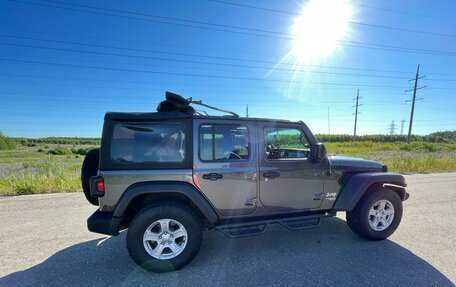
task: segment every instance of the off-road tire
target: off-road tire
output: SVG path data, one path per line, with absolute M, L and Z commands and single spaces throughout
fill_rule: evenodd
M 183 203 L 172 201 L 163 201 L 151 204 L 139 211 L 130 224 L 128 230 L 126 243 L 128 251 L 133 261 L 146 270 L 159 273 L 164 272 L 168 272 L 178 270 L 191 262 L 198 252 L 200 248 L 202 239 L 202 230 L 201 221 L 191 208 Z M 161 219 L 172 219 L 177 221 L 185 227 L 188 235 L 187 243 L 183 251 L 178 255 L 171 259 L 157 259 L 150 255 L 146 250 L 143 243 L 143 236 L 147 228 L 154 222 Z
M 91 176 L 96 176 L 99 168 L 99 163 L 100 149 L 96 148 L 89 151 L 86 155 L 83 162 L 81 172 L 81 181 L 83 192 L 87 200 L 92 204 L 98 206 L 98 198 L 90 196 L 90 185 L 89 180 Z
M 402 216 L 403 208 L 401 200 L 397 193 L 390 189 L 385 187 L 375 187 L 368 190 L 364 196 L 360 200 L 352 211 L 346 211 L 346 217 L 347 223 L 351 230 L 360 236 L 368 240 L 382 240 L 388 238 L 396 230 L 400 223 Z M 374 203 L 382 199 L 385 199 L 392 203 L 394 210 L 394 218 L 390 225 L 384 231 L 377 231 L 372 228 L 369 223 L 369 212 Z

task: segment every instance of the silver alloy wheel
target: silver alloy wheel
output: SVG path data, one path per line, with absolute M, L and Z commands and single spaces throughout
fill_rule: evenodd
M 376 231 L 383 231 L 389 227 L 393 221 L 394 217 L 394 207 L 392 203 L 387 200 L 383 199 L 374 203 L 371 208 L 368 216 L 369 224 L 372 229 Z
M 185 248 L 188 238 L 187 232 L 184 226 L 179 222 L 173 219 L 160 219 L 151 224 L 146 230 L 143 237 L 143 245 L 148 254 L 155 258 L 165 260 L 174 258 L 180 254 Z

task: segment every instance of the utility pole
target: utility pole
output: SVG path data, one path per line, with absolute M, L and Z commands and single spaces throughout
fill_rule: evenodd
M 394 119 L 389 127 L 389 131 L 390 135 L 394 135 L 395 131 L 397 128 L 396 129 L 396 125 L 394 121 Z
M 330 108 L 328 105 L 328 134 L 330 135 L 331 134 L 330 125 Z
M 359 88 L 357 91 L 357 95 L 356 99 L 353 100 L 356 100 L 356 105 L 352 107 L 354 107 L 356 108 L 355 111 L 354 115 L 355 115 L 354 132 L 354 138 L 353 140 L 357 139 L 356 138 L 357 122 L 357 117 L 360 112 L 358 112 L 359 105 L 360 106 L 362 106 L 362 104 L 359 104 L 359 99 L 361 99 L 361 97 L 359 97 Z
M 405 120 L 403 119 L 401 122 L 401 133 L 399 134 L 403 135 L 403 132 Z
M 419 77 L 420 64 L 418 64 L 415 79 L 413 79 L 409 80 L 409 82 L 414 80 L 415 81 L 414 86 L 414 88 L 406 91 L 405 92 L 413 91 L 413 95 L 412 100 L 406 101 L 407 102 L 412 102 L 411 113 L 409 125 L 408 135 L 407 139 L 407 143 L 410 143 L 411 137 L 412 128 L 413 122 L 414 113 L 415 103 L 417 100 L 423 100 L 423 98 L 416 99 L 416 94 L 417 90 L 424 88 L 426 88 L 426 86 L 418 87 L 420 88 L 417 87 L 418 83 L 418 80 L 426 76 L 423 76 Z
M 246 118 L 250 117 L 249 116 L 249 112 L 248 105 L 247 103 L 246 110 Z

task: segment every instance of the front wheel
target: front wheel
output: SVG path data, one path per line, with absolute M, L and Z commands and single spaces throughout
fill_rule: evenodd
M 385 239 L 395 232 L 401 221 L 403 208 L 401 199 L 399 197 L 394 191 L 385 187 L 380 187 L 380 188 L 368 190 L 358 203 L 353 210 L 346 213 L 347 223 L 350 229 L 362 237 L 369 240 L 381 240 Z
M 199 250 L 202 238 L 202 230 L 199 219 L 189 207 L 183 204 L 171 202 L 165 202 L 152 205 L 139 212 L 130 224 L 127 235 L 127 248 L 132 259 L 140 266 L 148 271 L 157 272 L 167 272 L 176 270 L 186 265 L 195 257 Z

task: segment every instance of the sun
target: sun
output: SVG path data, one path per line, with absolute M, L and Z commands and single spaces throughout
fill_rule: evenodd
M 313 62 L 318 62 L 320 59 L 325 58 L 332 54 L 339 45 L 341 40 L 347 36 L 349 25 L 352 15 L 352 8 L 348 0 L 309 0 L 302 8 L 300 14 L 296 18 L 292 26 L 293 42 L 292 48 L 287 58 L 294 58 L 296 64 L 309 64 Z

